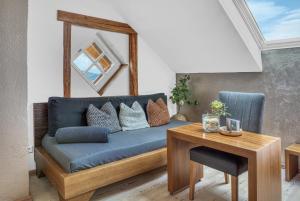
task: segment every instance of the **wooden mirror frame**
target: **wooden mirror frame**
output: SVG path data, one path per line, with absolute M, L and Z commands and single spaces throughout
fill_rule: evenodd
M 72 25 L 80 26 L 90 28 L 125 34 L 129 35 L 129 87 L 130 95 L 137 96 L 138 94 L 138 75 L 137 68 L 138 62 L 137 45 L 138 41 L 137 36 L 137 32 L 132 28 L 128 24 L 115 21 L 83 15 L 59 10 L 57 12 L 57 21 L 63 21 L 63 55 L 63 79 L 64 97 L 71 97 L 71 29 Z M 103 93 L 103 89 L 102 91 L 99 93 Z

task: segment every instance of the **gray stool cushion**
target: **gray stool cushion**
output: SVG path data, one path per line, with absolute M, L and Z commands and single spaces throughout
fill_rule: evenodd
M 242 157 L 232 154 L 216 150 L 211 148 L 205 147 L 197 147 L 190 150 L 190 160 L 197 162 L 215 169 L 229 174 L 233 176 L 237 176 L 241 174 L 246 171 L 248 170 L 247 158 Z

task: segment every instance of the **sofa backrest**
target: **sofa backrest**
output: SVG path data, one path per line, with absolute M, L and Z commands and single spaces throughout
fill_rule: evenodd
M 101 108 L 106 102 L 111 102 L 116 109 L 119 114 L 119 107 L 121 103 L 125 103 L 127 105 L 131 107 L 134 101 L 138 101 L 141 105 L 146 113 L 146 108 L 148 100 L 151 99 L 155 102 L 158 98 L 162 98 L 167 105 L 167 99 L 166 95 L 162 93 L 147 95 L 133 96 L 112 96 L 104 97 L 82 98 L 72 98 L 54 97 L 50 97 L 48 101 L 48 135 L 55 135 L 57 129 L 64 127 L 83 126 L 87 126 L 86 113 L 87 109 L 90 104 L 94 104 L 97 108 Z

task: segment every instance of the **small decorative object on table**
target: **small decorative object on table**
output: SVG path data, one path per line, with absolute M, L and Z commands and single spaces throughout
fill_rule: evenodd
M 220 116 L 225 116 L 230 114 L 228 113 L 227 112 L 227 108 L 225 105 L 225 104 L 218 100 L 214 100 L 210 105 L 211 113 L 205 114 L 202 115 L 202 118 L 203 128 L 205 132 L 218 132 L 220 127 Z
M 219 128 L 220 122 L 219 117 L 218 115 L 210 114 L 203 114 L 202 117 L 203 128 L 205 132 L 217 132 Z
M 226 126 L 220 127 L 219 131 L 220 133 L 221 134 L 229 136 L 241 136 L 242 134 L 242 129 L 240 129 L 240 121 L 238 120 L 233 119 L 229 118 L 226 118 Z
M 197 100 L 192 100 L 192 95 L 190 90 L 188 86 L 188 81 L 190 80 L 190 76 L 189 75 L 185 75 L 181 78 L 180 78 L 176 84 L 176 86 L 172 89 L 171 94 L 172 94 L 170 98 L 173 104 L 177 104 L 177 114 L 176 114 L 170 118 L 174 120 L 187 121 L 187 117 L 180 113 L 181 109 L 184 104 L 193 105 L 197 105 L 199 104 Z
M 240 131 L 240 121 L 238 120 L 233 119 L 229 118 L 226 118 L 226 126 L 228 131 L 238 131 L 236 132 Z

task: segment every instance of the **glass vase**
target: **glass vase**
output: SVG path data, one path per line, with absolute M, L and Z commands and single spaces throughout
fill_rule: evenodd
M 220 119 L 218 115 L 210 114 L 203 114 L 202 117 L 202 123 L 204 131 L 209 133 L 214 132 L 218 132 L 220 125 Z

